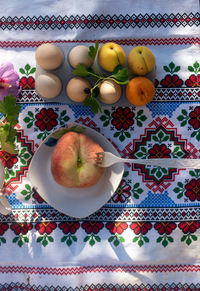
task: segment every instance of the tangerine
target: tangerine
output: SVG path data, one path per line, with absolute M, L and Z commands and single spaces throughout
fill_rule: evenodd
M 129 102 L 136 106 L 143 106 L 149 103 L 153 98 L 155 94 L 155 89 L 154 85 L 152 81 L 145 77 L 136 77 L 132 79 L 131 79 L 128 84 L 126 88 L 126 96 Z

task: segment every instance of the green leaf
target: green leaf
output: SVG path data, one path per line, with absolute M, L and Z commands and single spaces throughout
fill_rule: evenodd
M 195 136 L 197 133 L 197 131 L 194 131 L 191 135 L 191 137 L 195 137 Z
M 31 190 L 31 186 L 29 184 L 25 184 L 25 188 L 30 191 Z
M 26 117 L 23 119 L 25 123 L 28 123 L 31 119 L 28 117 Z
M 128 170 L 127 172 L 126 170 L 123 175 L 124 178 L 128 176 L 129 174 Z
M 119 69 L 116 73 L 111 75 L 110 77 L 114 78 L 116 82 L 123 84 L 127 84 L 129 81 L 128 72 L 126 68 L 121 68 L 123 69 Z
M 141 188 L 140 187 L 137 191 L 137 193 L 142 194 L 144 190 Z
M 49 241 L 50 242 L 54 242 L 54 240 L 52 236 L 47 236 L 47 238 Z
M 200 132 L 198 132 L 196 138 L 199 142 L 200 140 Z
M 118 137 L 120 134 L 120 132 L 115 132 L 114 137 Z
M 181 127 L 183 127 L 187 124 L 187 120 L 183 120 L 185 121 L 181 122 L 180 126 L 181 124 Z
M 175 65 L 172 61 L 169 65 L 169 66 L 171 70 L 175 68 Z
M 31 197 L 30 193 L 29 196 L 28 194 L 25 198 L 25 200 L 29 200 Z
M 37 138 L 40 139 L 43 137 L 43 133 L 41 133 L 37 135 Z
M 27 153 L 22 156 L 26 159 L 27 159 L 31 156 Z
M 2 243 L 6 243 L 6 239 L 3 237 L 1 237 L 1 241 Z
M 188 66 L 188 70 L 191 72 L 194 72 L 194 68 L 192 66 Z
M 183 183 L 182 182 L 178 182 L 177 185 L 182 188 L 183 188 Z
M 188 237 L 186 241 L 186 244 L 189 245 L 193 242 L 192 241 L 190 237 Z
M 138 244 L 141 248 L 144 243 L 141 238 L 138 242 Z
M 36 241 L 37 242 L 39 243 L 40 242 L 43 240 L 43 236 L 39 236 Z
M 170 72 L 169 68 L 167 66 L 163 66 L 163 67 L 166 72 Z
M 23 237 L 23 238 L 26 243 L 30 242 L 29 241 L 29 238 L 26 236 Z
M 158 136 L 161 140 L 164 136 L 164 135 L 162 131 L 160 132 L 159 132 Z
M 183 115 L 187 116 L 187 111 L 184 109 L 181 111 Z
M 149 238 L 145 236 L 143 238 L 146 243 L 150 242 L 149 241 Z
M 26 161 L 25 160 L 21 158 L 20 160 L 23 165 L 27 164 L 26 163 Z
M 144 115 L 142 115 L 140 118 L 141 121 L 144 121 L 148 118 Z
M 199 66 L 199 63 L 196 61 L 193 65 L 193 66 L 196 70 Z
M 61 242 L 65 242 L 67 238 L 67 236 L 63 236 L 61 239 Z
M 153 140 L 155 141 L 159 141 L 158 140 L 157 136 L 153 136 Z
M 89 242 L 89 243 L 92 247 L 95 243 L 95 240 L 92 238 Z
M 187 236 L 185 235 L 184 234 L 181 238 L 181 240 L 182 242 L 186 240 Z
M 98 242 L 102 241 L 101 240 L 99 236 L 94 236 L 95 240 Z
M 23 242 L 20 238 L 20 240 L 18 242 L 19 247 L 22 247 L 24 243 Z
M 133 238 L 132 242 L 134 243 L 138 241 L 139 237 L 137 237 L 137 236 Z
M 108 110 L 104 110 L 105 116 L 106 114 L 109 118 L 110 116 L 110 112 Z
M 20 236 L 17 236 L 13 239 L 13 243 L 16 243 L 18 241 L 19 237 Z
M 142 127 L 143 125 L 141 124 L 143 123 L 138 120 L 136 120 L 136 123 L 138 127 Z
M 29 71 L 31 67 L 30 66 L 29 64 L 26 64 L 25 69 L 27 71 Z
M 120 244 L 119 240 L 117 239 L 115 239 L 114 244 L 116 247 Z
M 133 192 L 133 194 L 134 198 L 139 199 L 140 198 L 138 194 Z
M 88 237 L 87 235 L 84 239 L 84 242 L 87 242 L 90 238 L 89 234 Z
M 36 69 L 34 66 L 30 71 L 29 74 L 31 74 L 35 73 Z
M 87 69 L 84 65 L 80 64 L 78 64 L 76 69 L 74 70 L 73 70 L 72 74 L 77 76 L 84 77 L 88 77 L 90 75 Z
M 140 152 L 139 151 L 136 155 L 138 156 L 136 157 L 143 157 L 144 153 Z
M 191 238 L 195 241 L 197 241 L 197 236 L 193 235 L 191 235 Z
M 96 114 L 99 110 L 102 114 L 102 110 L 100 104 L 97 100 L 97 99 L 91 96 L 87 97 L 83 102 L 84 107 L 85 106 L 89 106 L 91 111 Z
M 180 188 L 176 187 L 172 190 L 176 193 L 178 193 L 182 190 Z
M 89 46 L 89 50 L 88 55 L 94 60 L 96 56 L 98 50 L 99 44 L 97 40 L 95 43 L 95 46 Z
M 23 195 L 27 195 L 29 193 L 25 190 L 22 190 L 21 193 Z
M 174 71 L 175 72 L 181 71 L 180 70 L 180 66 L 177 66 Z
M 108 242 L 112 242 L 114 240 L 115 236 L 110 236 L 108 240 Z
M 119 236 L 119 238 L 122 243 L 126 241 L 125 240 L 122 236 Z
M 74 242 L 77 242 L 77 237 L 73 235 L 71 236 Z
M 168 244 L 168 242 L 165 238 L 162 242 L 162 244 L 165 248 Z
M 189 173 L 193 178 L 195 176 L 195 172 L 193 171 L 189 171 Z
M 66 110 L 63 110 L 60 115 L 62 118 L 65 114 L 66 116 Z
M 157 238 L 156 242 L 159 243 L 162 241 L 163 237 L 161 236 Z
M 103 123 L 104 128 L 105 127 L 109 125 L 109 121 L 105 121 L 107 122 Z
M 131 134 L 129 132 L 125 131 L 124 133 L 126 137 L 130 138 L 131 136 Z
M 27 128 L 31 128 L 33 126 L 33 122 L 30 122 L 27 126 Z
M 178 200 L 179 199 L 183 197 L 183 193 L 179 193 L 177 196 Z
M 178 121 L 180 121 L 184 120 L 185 117 L 183 115 L 179 115 L 177 118 Z
M 25 74 L 25 70 L 22 68 L 19 69 L 19 70 L 21 74 Z
M 162 175 L 162 173 L 159 169 L 156 174 L 159 179 Z
M 48 244 L 48 243 L 47 239 L 44 239 L 42 242 L 42 244 L 45 248 Z
M 119 138 L 122 143 L 125 139 L 125 137 L 122 133 Z
M 142 113 L 145 111 L 141 109 L 141 110 L 138 111 L 137 116 L 142 115 Z
M 28 111 L 28 115 L 33 118 L 34 116 L 33 112 L 32 111 Z
M 174 239 L 170 236 L 166 237 L 168 238 L 168 241 L 172 243 L 173 241 L 174 243 Z
M 72 239 L 69 237 L 66 242 L 68 246 L 71 246 L 72 244 Z
M 133 189 L 134 189 L 138 188 L 140 184 L 138 182 L 134 184 Z
M 104 121 L 108 118 L 104 115 L 102 115 L 100 118 L 101 121 Z

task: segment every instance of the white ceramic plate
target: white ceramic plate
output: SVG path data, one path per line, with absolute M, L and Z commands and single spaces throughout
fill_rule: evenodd
M 74 188 L 66 188 L 61 186 L 55 182 L 52 176 L 50 166 L 52 153 L 55 146 L 46 145 L 51 137 L 52 139 L 52 134 L 46 138 L 35 153 L 29 167 L 29 177 L 33 186 L 43 199 L 50 205 L 63 213 L 76 218 L 83 218 L 93 213 L 103 206 L 112 196 L 118 187 L 123 175 L 124 169 L 124 164 L 122 163 L 116 164 L 106 169 L 105 174 L 97 184 L 91 187 L 82 189 Z M 109 151 L 118 156 L 119 154 L 112 144 L 103 136 L 96 131 L 83 125 L 78 126 L 85 128 L 84 134 L 86 134 L 101 146 L 105 151 Z M 74 123 L 67 126 L 70 127 L 77 124 Z

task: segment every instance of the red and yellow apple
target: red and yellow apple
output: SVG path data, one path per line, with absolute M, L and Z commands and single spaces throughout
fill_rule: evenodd
M 112 42 L 109 42 L 105 44 L 99 49 L 98 58 L 98 60 L 101 67 L 105 70 L 109 72 L 112 72 L 115 68 L 119 64 L 123 66 L 126 64 L 126 55 L 123 49 L 120 45 L 117 44 Z
M 52 175 L 54 179 L 59 185 L 70 188 L 84 188 L 92 186 L 98 183 L 102 177 L 104 173 L 105 169 L 100 167 L 96 165 L 95 161 L 96 153 L 103 151 L 102 147 L 85 134 L 73 132 L 66 132 L 59 140 L 54 149 L 51 160 L 51 169 Z
M 133 72 L 134 73 L 138 75 L 145 75 L 153 70 L 155 66 L 155 57 L 151 50 L 145 46 L 137 46 L 131 50 L 128 56 L 128 63 L 129 67 Z

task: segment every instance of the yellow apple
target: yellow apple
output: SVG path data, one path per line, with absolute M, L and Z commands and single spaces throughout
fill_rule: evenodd
M 105 44 L 99 49 L 98 58 L 99 63 L 103 69 L 109 72 L 112 72 L 116 66 L 120 64 L 123 66 L 125 65 L 126 61 L 126 55 L 123 49 L 120 45 L 117 44 L 112 42 L 109 42 Z
M 148 48 L 144 46 L 137 46 L 131 50 L 128 56 L 128 63 L 129 67 L 135 74 L 140 75 L 145 75 L 153 70 L 155 66 L 155 57 L 151 50 Z

